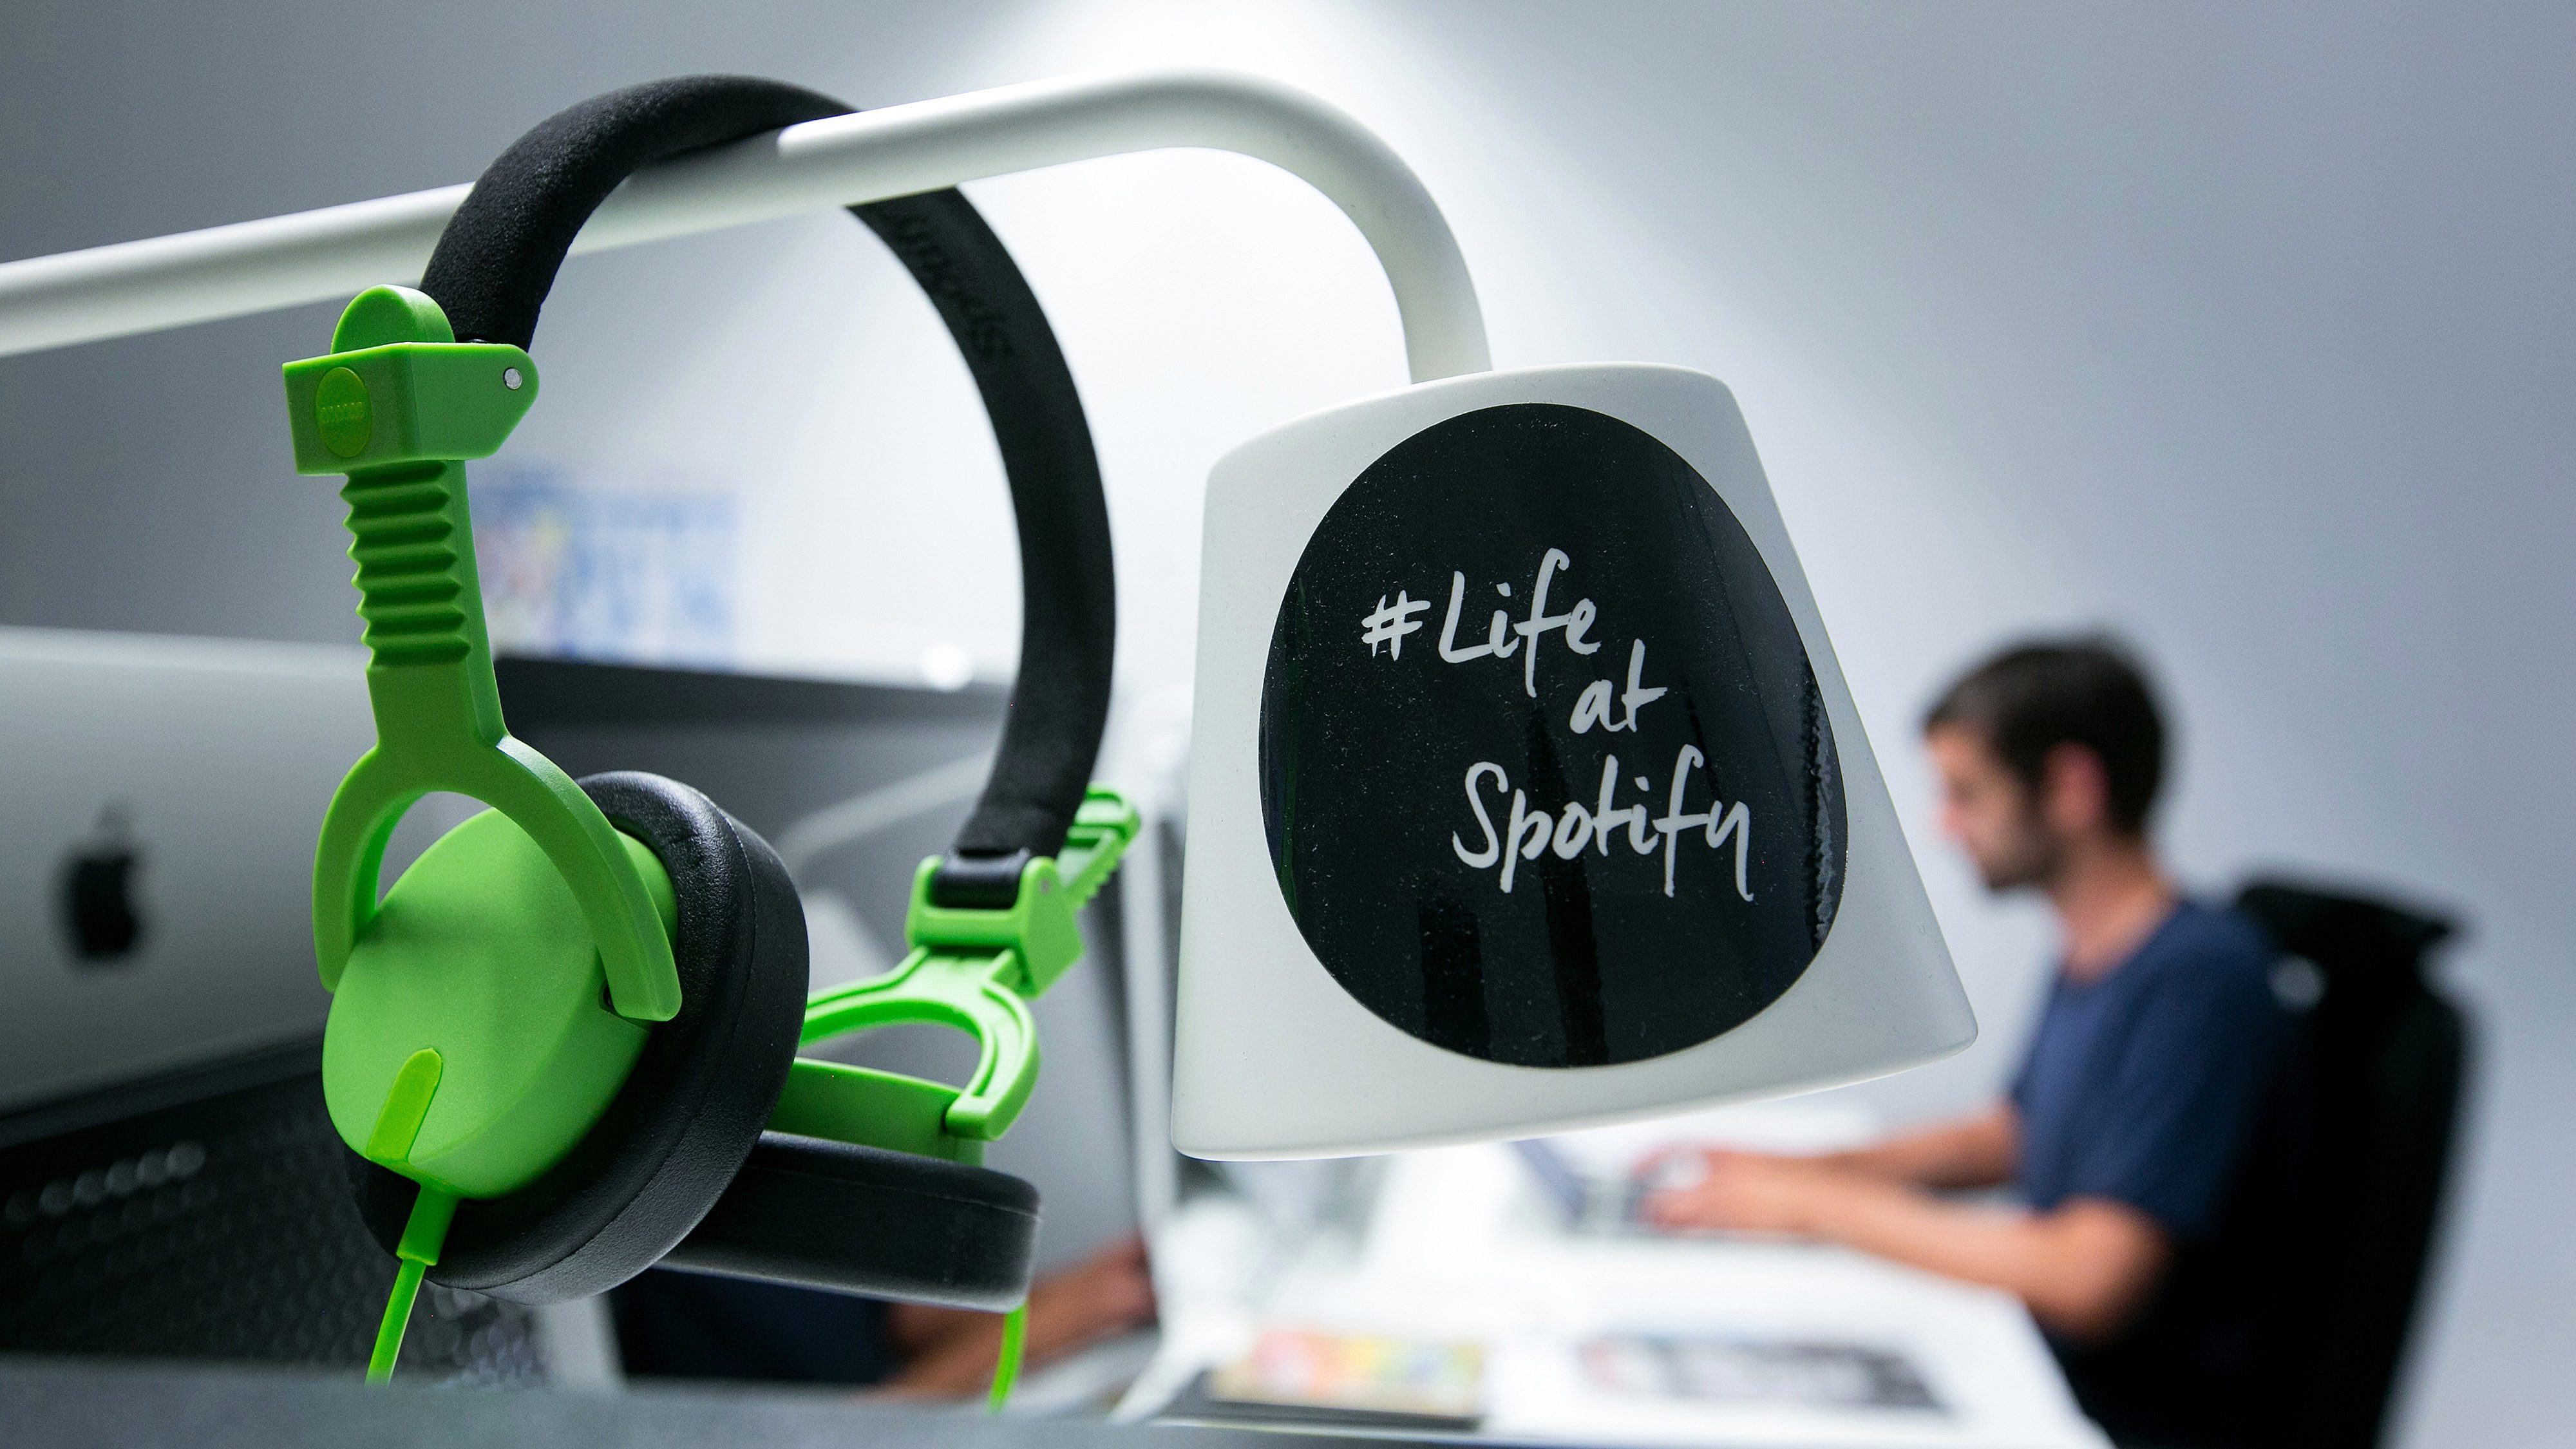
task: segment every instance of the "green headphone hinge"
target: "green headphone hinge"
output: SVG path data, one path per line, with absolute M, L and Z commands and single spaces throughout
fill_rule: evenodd
M 1138 813 L 1116 793 L 1096 786 L 1087 793 L 1058 856 L 1032 858 L 1023 869 L 1017 897 L 1006 910 L 941 907 L 931 899 L 940 858 L 926 859 L 918 869 L 906 930 L 911 952 L 893 971 L 818 995 L 809 1003 L 800 1042 L 806 1045 L 859 1030 L 908 1022 L 934 1022 L 975 1036 L 981 1048 L 977 1070 L 962 1090 L 897 1075 L 800 1057 L 770 1123 L 779 1130 L 825 1136 L 969 1162 L 980 1160 L 981 1144 L 1001 1137 L 1025 1106 L 1040 1066 L 1038 1040 L 1028 1003 L 1057 981 L 1083 954 L 1078 914 L 1113 872 L 1140 828 Z
M 931 888 L 940 861 L 933 857 L 919 867 L 906 923 L 907 945 L 950 954 L 989 953 L 994 947 L 1008 950 L 1014 963 L 1005 982 L 1027 998 L 1042 994 L 1079 958 L 1083 951 L 1077 914 L 1107 880 L 1139 827 L 1139 816 L 1117 793 L 1095 785 L 1087 792 L 1057 856 L 1032 858 L 1023 869 L 1016 900 L 999 911 L 938 905 Z

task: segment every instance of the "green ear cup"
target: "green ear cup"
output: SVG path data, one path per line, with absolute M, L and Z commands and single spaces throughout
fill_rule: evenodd
M 644 845 L 668 873 L 678 921 L 672 936 L 684 994 L 684 1009 L 672 1021 L 653 1025 L 612 1099 L 561 1160 L 515 1192 L 465 1201 L 438 1246 L 432 1280 L 532 1305 L 607 1290 L 649 1267 L 683 1238 L 726 1190 L 773 1109 L 793 1054 L 809 975 L 802 916 L 793 883 L 759 835 L 684 784 L 637 772 L 611 772 L 579 782 L 619 831 Z M 388 1251 L 399 1251 L 430 1192 L 359 1152 L 347 1155 L 361 1216 Z M 380 1072 L 435 1037 L 424 1032 L 390 1041 L 376 1055 Z M 494 920 L 490 938 L 507 943 L 524 921 Z M 366 953 L 350 967 L 355 980 Z
M 326 1030 L 323 1069 L 326 1099 L 335 1126 L 353 1150 L 414 1180 L 469 1199 L 500 1197 L 534 1181 L 570 1150 L 617 1092 L 643 1045 L 647 1029 L 610 1011 L 594 940 L 572 891 L 527 833 L 498 811 L 485 811 L 442 837 L 394 885 L 347 960 Z M 618 843 L 653 899 L 666 933 L 677 927 L 671 882 L 649 849 L 621 833 Z

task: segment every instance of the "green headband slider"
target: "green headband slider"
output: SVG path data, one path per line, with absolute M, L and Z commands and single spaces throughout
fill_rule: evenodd
M 531 406 L 538 390 L 536 366 L 524 350 L 504 344 L 458 343 L 432 301 L 407 289 L 375 288 L 353 301 L 335 333 L 332 354 L 284 365 L 296 470 L 304 475 L 343 474 L 413 462 L 479 459 L 497 451 Z
M 318 963 L 324 986 L 335 989 L 359 935 L 376 913 L 380 860 L 402 812 L 433 790 L 461 793 L 495 807 L 528 834 L 572 890 L 595 940 L 617 1014 L 634 1021 L 669 1020 L 682 1002 L 672 950 L 641 875 L 599 809 L 561 769 L 507 733 L 498 698 L 476 571 L 463 461 L 495 453 L 524 415 L 538 391 L 535 365 L 519 347 L 457 342 L 437 302 L 414 289 L 378 286 L 354 298 L 335 329 L 331 354 L 285 365 L 284 380 L 298 472 L 343 475 L 365 643 L 372 653 L 367 678 L 379 739 L 334 795 L 316 851 L 314 919 Z

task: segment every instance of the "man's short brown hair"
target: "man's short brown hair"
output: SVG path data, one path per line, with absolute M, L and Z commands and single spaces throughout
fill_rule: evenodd
M 2034 796 L 2043 788 L 2046 758 L 2061 745 L 2074 744 L 2093 752 L 2104 768 L 2111 822 L 2126 834 L 2142 835 L 2162 784 L 2165 764 L 2165 728 L 2151 689 L 2127 650 L 2106 637 L 2024 641 L 1995 655 L 1953 683 L 1924 716 L 1923 730 L 1957 727 L 1976 735 Z

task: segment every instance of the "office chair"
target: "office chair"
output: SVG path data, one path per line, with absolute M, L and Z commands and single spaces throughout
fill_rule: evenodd
M 2306 1116 L 2299 1257 L 2291 1262 L 2265 1358 L 2279 1395 L 2258 1413 L 2263 1441 L 2290 1449 L 2372 1449 L 2379 1441 L 2442 1202 L 2468 1060 L 2468 1023 L 2461 1009 L 2427 984 L 2424 958 L 2455 931 L 2452 923 L 2379 901 L 2278 880 L 2256 880 L 2240 892 L 2237 907 L 2269 933 L 2288 959 L 2313 965 L 2314 1004 L 2304 1014 L 2297 1063 Z
M 2263 879 L 2243 888 L 2236 905 L 2275 945 L 2274 992 L 2297 1019 L 2211 1233 L 2179 1246 L 2155 1295 L 2112 1343 L 2059 1347 L 2070 1385 L 2087 1412 L 2122 1446 L 2261 1446 L 2265 1449 L 2372 1449 L 2376 1444 L 2418 1294 L 2444 1185 L 2467 1048 L 2463 1015 L 2424 981 L 2423 959 L 2452 926 L 2379 901 Z
M 337 1143 L 325 1116 L 317 1038 L 0 1117 L 0 1352 L 222 1360 L 358 1368 L 366 1362 L 379 1304 L 395 1273 L 352 1205 Z M 499 1385 L 535 1383 L 544 1369 L 528 1309 L 439 1287 L 402 1352 L 403 1371 L 426 1380 Z

